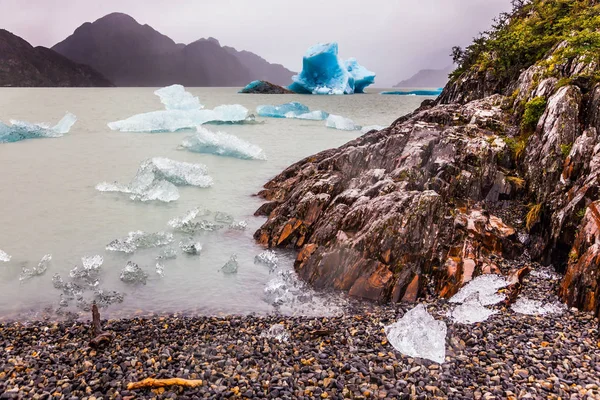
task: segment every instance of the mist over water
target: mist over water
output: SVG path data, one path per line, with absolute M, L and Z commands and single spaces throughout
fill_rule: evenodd
M 210 130 L 232 134 L 262 148 L 268 160 L 248 160 L 189 152 L 177 148 L 190 132 L 148 134 L 113 132 L 105 124 L 139 113 L 163 109 L 159 99 L 153 95 L 154 88 L 113 88 L 109 89 L 0 89 L 0 120 L 7 123 L 9 119 L 55 123 L 67 110 L 77 116 L 77 122 L 63 138 L 38 139 L 0 145 L 0 248 L 13 257 L 9 262 L 0 263 L 0 319 L 34 317 L 47 306 L 58 308 L 61 291 L 53 287 L 52 276 L 57 273 L 68 282 L 70 269 L 81 264 L 81 257 L 99 255 L 104 258 L 99 277 L 99 288 L 124 294 L 123 302 L 109 306 L 102 314 L 108 317 L 122 317 L 145 313 L 185 312 L 195 314 L 236 313 L 325 313 L 333 310 L 328 297 L 306 291 L 292 276 L 294 252 L 278 251 L 278 268 L 254 263 L 254 258 L 264 250 L 254 242 L 252 235 L 265 219 L 252 216 L 263 200 L 254 196 L 268 180 L 296 161 L 322 150 L 339 146 L 360 135 L 360 131 L 341 131 L 325 128 L 325 122 L 293 119 L 265 119 L 263 124 L 237 125 L 204 125 Z M 314 110 L 322 110 L 349 118 L 360 125 L 386 125 L 419 106 L 424 96 L 382 96 L 376 93 L 350 96 L 238 95 L 235 88 L 188 88 L 208 109 L 223 104 L 241 104 L 254 113 L 257 105 L 300 101 Z M 94 188 L 100 182 L 129 182 L 143 161 L 153 157 L 165 157 L 175 160 L 206 165 L 215 185 L 209 188 L 179 187 L 180 199 L 169 203 L 132 201 L 122 193 L 101 193 Z M 142 249 L 130 254 L 104 250 L 109 243 L 133 231 L 156 232 L 174 232 L 167 222 L 197 207 L 213 212 L 202 219 L 215 222 L 215 212 L 229 213 L 235 222 L 247 221 L 246 230 L 224 228 L 214 232 L 201 232 L 191 237 L 188 233 L 175 232 L 173 242 L 164 247 Z M 129 285 L 118 279 L 129 260 L 137 264 L 148 274 L 146 285 Z M 19 283 L 22 268 L 34 268 L 45 254 L 53 254 L 46 273 Z M 177 258 L 162 260 L 164 277 L 156 273 L 156 257 L 168 248 L 177 250 Z M 182 253 L 180 243 L 192 240 L 203 245 L 199 256 Z M 225 274 L 221 269 L 235 253 L 239 267 L 236 274 Z M 71 301 L 68 310 L 84 313 Z M 89 301 L 92 291 L 83 293 Z

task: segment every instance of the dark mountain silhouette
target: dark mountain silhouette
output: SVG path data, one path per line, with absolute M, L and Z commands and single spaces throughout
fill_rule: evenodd
M 33 47 L 25 40 L 5 30 L 0 29 L 0 86 L 34 87 L 38 86 L 49 87 L 86 86 L 113 86 L 111 82 L 101 74 L 89 66 L 76 63 L 50 49 L 43 47 Z
M 411 77 L 398 83 L 398 84 L 393 87 L 412 88 L 437 88 L 445 86 L 449 79 L 449 74 L 453 71 L 454 67 L 453 66 L 449 66 L 443 69 L 425 69 L 421 70 Z
M 256 54 L 245 50 L 239 51 L 231 47 L 225 46 L 224 48 L 231 54 L 237 57 L 245 67 L 249 69 L 252 75 L 252 80 L 259 80 L 268 81 L 278 85 L 286 86 L 292 83 L 292 77 L 295 73 L 286 68 L 280 64 L 272 64 Z
M 275 76 L 272 80 L 279 81 L 288 73 L 290 78 L 285 83 L 291 82 L 292 73 L 281 66 L 270 64 L 258 56 L 247 52 L 238 52 L 234 49 L 223 47 L 215 38 L 201 39 L 188 45 L 179 44 L 147 25 L 142 25 L 130 16 L 120 13 L 114 13 L 105 16 L 92 23 L 87 22 L 75 30 L 73 34 L 53 47 L 55 51 L 77 62 L 88 64 L 107 76 L 118 86 L 162 86 L 178 83 L 188 86 L 242 86 L 255 79 L 260 79 L 266 74 Z

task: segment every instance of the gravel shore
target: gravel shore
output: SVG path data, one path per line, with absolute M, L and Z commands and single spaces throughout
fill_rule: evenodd
M 212 398 L 403 398 L 499 399 L 504 398 L 600 399 L 600 344 L 597 321 L 588 313 L 569 310 L 560 315 L 526 316 L 498 306 L 499 312 L 482 323 L 467 325 L 453 323 L 446 315 L 451 305 L 442 299 L 426 302 L 429 312 L 437 319 L 443 319 L 448 325 L 446 362 L 441 365 L 425 360 L 407 357 L 399 353 L 387 342 L 383 327 L 395 321 L 415 304 L 402 304 L 395 307 L 357 307 L 347 311 L 344 316 L 317 318 L 274 316 L 240 316 L 206 317 L 172 316 L 103 321 L 103 327 L 116 336 L 106 349 L 96 350 L 89 348 L 90 322 L 58 322 L 0 323 L 0 398 L 55 399 Z M 127 384 L 147 377 L 200 379 L 204 383 L 196 388 L 171 387 L 158 389 L 126 390 Z M 550 278 L 529 276 L 523 294 L 530 298 L 548 297 L 557 281 Z M 287 342 L 260 336 L 274 324 L 282 324 L 290 334 Z

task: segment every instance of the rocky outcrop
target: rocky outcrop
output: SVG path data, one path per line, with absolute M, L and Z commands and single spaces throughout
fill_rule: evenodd
M 239 93 L 250 94 L 292 94 L 295 93 L 285 88 L 266 81 L 254 81 L 249 84 L 241 90 L 240 89 Z
M 34 47 L 21 38 L 5 30 L 0 29 L 0 86 L 31 87 L 68 87 L 79 86 L 84 87 L 97 86 L 104 87 L 113 85 L 107 78 L 89 66 L 76 63 L 49 49 L 42 47 Z
M 598 72 L 598 64 L 588 59 L 573 58 L 564 63 L 553 64 L 553 73 L 549 74 L 544 60 L 522 72 L 514 82 L 499 82 L 491 71 L 471 70 L 447 86 L 436 104 L 428 103 L 381 131 L 371 132 L 340 147 L 307 158 L 293 165 L 265 185 L 260 195 L 269 201 L 257 212 L 269 217 L 255 235 L 257 242 L 269 247 L 288 247 L 298 250 L 296 269 L 300 276 L 317 287 L 333 287 L 357 296 L 383 302 L 409 300 L 428 294 L 449 297 L 476 275 L 500 271 L 498 260 L 526 256 L 566 272 L 560 292 L 567 304 L 599 313 L 600 243 L 599 239 L 600 135 L 600 85 L 586 75 Z M 553 59 L 553 53 L 565 48 L 559 43 L 545 59 Z M 543 106 L 538 116 L 531 110 L 533 103 Z

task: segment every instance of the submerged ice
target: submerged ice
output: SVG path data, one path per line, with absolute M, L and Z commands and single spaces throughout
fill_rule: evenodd
M 437 321 L 430 315 L 421 303 L 407 313 L 395 323 L 385 327 L 385 331 L 389 342 L 396 350 L 408 356 L 428 359 L 437 363 L 443 363 L 445 359 L 445 346 L 447 330 L 446 324 L 442 321 Z
M 365 87 L 373 83 L 376 75 L 362 66 L 353 58 L 348 59 L 345 63 L 338 55 L 338 45 L 335 41 L 331 43 L 318 44 L 309 48 L 303 58 L 303 65 L 302 70 L 299 74 L 292 77 L 293 82 L 288 88 L 296 93 L 307 94 L 344 94 L 363 93 Z
M 52 254 L 45 254 L 42 258 L 36 267 L 30 268 L 23 267 L 22 272 L 19 277 L 19 281 L 23 282 L 35 276 L 43 275 L 46 271 L 52 259 Z
M 174 237 L 172 233 L 164 232 L 148 233 L 141 231 L 134 231 L 129 233 L 127 237 L 120 239 L 115 239 L 106 246 L 106 250 L 110 251 L 119 252 L 130 254 L 139 249 L 151 248 L 164 246 L 173 242 L 174 241 Z
M 69 132 L 71 128 L 77 119 L 76 116 L 70 113 L 67 113 L 54 127 L 44 123 L 31 123 L 23 121 L 14 120 L 10 120 L 11 125 L 7 125 L 1 122 L 0 123 L 0 143 L 4 143 L 15 142 L 27 139 L 38 138 L 53 138 L 60 137 Z
M 208 123 L 240 123 L 246 121 L 249 117 L 247 109 L 239 104 L 218 106 L 211 110 L 204 109 L 198 98 L 187 92 L 182 85 L 173 85 L 155 91 L 155 95 L 159 96 L 166 109 L 138 114 L 122 120 L 108 123 L 109 128 L 116 131 L 129 132 L 146 132 L 150 133 L 167 132 L 174 132 L 187 129 L 194 129 L 198 126 Z
M 230 274 L 237 273 L 239 265 L 238 266 L 237 257 L 234 253 L 221 269 L 222 272 L 226 274 Z
M 196 133 L 185 138 L 180 147 L 193 152 L 212 154 L 243 159 L 266 160 L 266 156 L 263 150 L 258 146 L 241 139 L 234 135 L 221 132 L 213 132 L 199 126 Z
M 175 201 L 180 197 L 179 192 L 175 185 L 182 186 L 193 186 L 205 188 L 212 186 L 214 180 L 207 173 L 206 165 L 175 161 L 167 158 L 156 157 L 142 162 L 136 175 L 130 183 L 126 185 L 115 183 L 103 182 L 95 186 L 97 190 L 103 192 L 117 192 L 129 194 L 132 200 L 138 200 L 143 202 L 156 200 L 166 202 Z

